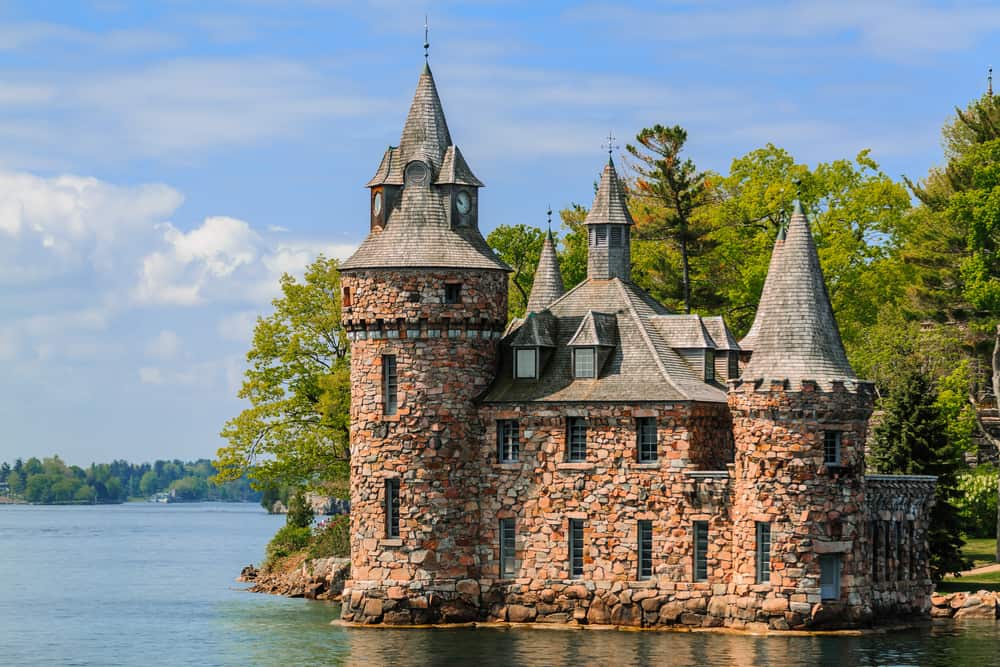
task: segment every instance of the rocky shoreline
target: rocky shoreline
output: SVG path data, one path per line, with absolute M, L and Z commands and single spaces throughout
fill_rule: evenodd
M 995 619 L 1000 618 L 1000 593 L 983 590 L 976 592 L 958 592 L 945 595 L 935 594 L 931 599 L 932 606 L 930 612 L 931 618 L 978 619 Z
M 335 601 L 339 601 L 346 581 L 350 575 L 350 558 L 329 558 L 309 559 L 302 555 L 293 555 L 280 561 L 272 567 L 257 568 L 252 565 L 245 566 L 236 581 L 242 583 L 253 583 L 247 590 L 251 592 L 272 594 L 295 598 Z

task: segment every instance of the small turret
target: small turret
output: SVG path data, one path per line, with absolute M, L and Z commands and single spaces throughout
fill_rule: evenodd
M 553 235 L 549 229 L 545 237 L 527 306 L 527 312 L 539 312 L 545 309 L 564 294 L 565 289 L 558 262 Z
M 625 194 L 613 162 L 610 157 L 603 171 L 596 195 L 591 208 L 584 222 L 588 229 L 588 279 L 607 279 L 618 278 L 625 281 L 630 281 L 631 260 L 630 255 L 630 228 L 634 223 L 626 205 Z

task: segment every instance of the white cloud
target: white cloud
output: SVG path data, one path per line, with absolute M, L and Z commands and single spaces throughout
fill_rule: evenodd
M 138 237 L 149 234 L 155 224 L 175 211 L 183 201 L 183 196 L 173 188 L 160 184 L 120 187 L 93 178 L 71 175 L 46 178 L 23 172 L 0 172 L 0 283 L 27 283 L 86 268 L 106 273 L 121 268 L 120 261 L 128 256 L 124 251 L 138 241 Z
M 216 326 L 216 330 L 220 338 L 226 341 L 238 343 L 245 345 L 251 341 L 253 332 L 259 312 L 247 310 L 230 314 L 220 319 Z
M 176 358 L 180 352 L 181 346 L 181 340 L 179 336 L 176 332 L 169 330 L 163 330 L 148 342 L 145 349 L 146 355 L 152 358 L 168 361 Z

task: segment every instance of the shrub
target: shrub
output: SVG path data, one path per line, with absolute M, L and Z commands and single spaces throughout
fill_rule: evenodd
M 313 512 L 312 508 L 306 501 L 304 490 L 299 489 L 289 498 L 288 510 L 286 520 L 287 525 L 303 528 L 307 528 L 312 524 L 313 516 Z
M 994 536 L 996 531 L 998 494 L 997 483 L 997 469 L 991 465 L 981 465 L 958 475 L 958 495 L 955 500 L 955 504 L 961 518 L 964 530 L 969 537 L 985 538 Z
M 286 525 L 276 533 L 267 546 L 266 551 L 266 560 L 265 565 L 272 564 L 279 559 L 306 548 L 310 544 L 311 532 L 309 528 L 290 525 Z
M 309 558 L 350 557 L 350 523 L 348 515 L 338 515 L 322 521 L 315 527 L 309 549 Z

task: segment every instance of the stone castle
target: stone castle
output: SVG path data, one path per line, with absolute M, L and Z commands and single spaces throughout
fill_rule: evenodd
M 614 164 L 609 158 L 585 223 L 589 233 L 588 278 L 565 292 L 551 233 L 544 243 L 525 317 L 507 323 L 508 268 L 487 245 L 479 228 L 479 181 L 452 140 L 431 71 L 425 65 L 398 146 L 389 147 L 369 184 L 371 234 L 342 266 L 343 322 L 351 342 L 351 578 L 344 590 L 342 620 L 368 624 L 414 625 L 478 621 L 790 629 L 867 626 L 877 619 L 926 616 L 932 591 L 925 537 L 935 478 L 865 475 L 864 448 L 873 386 L 857 378 L 846 358 L 806 216 L 799 204 L 775 245 L 756 320 L 747 336 L 738 343 L 721 317 L 672 314 L 630 280 L 630 239 L 633 223 Z

